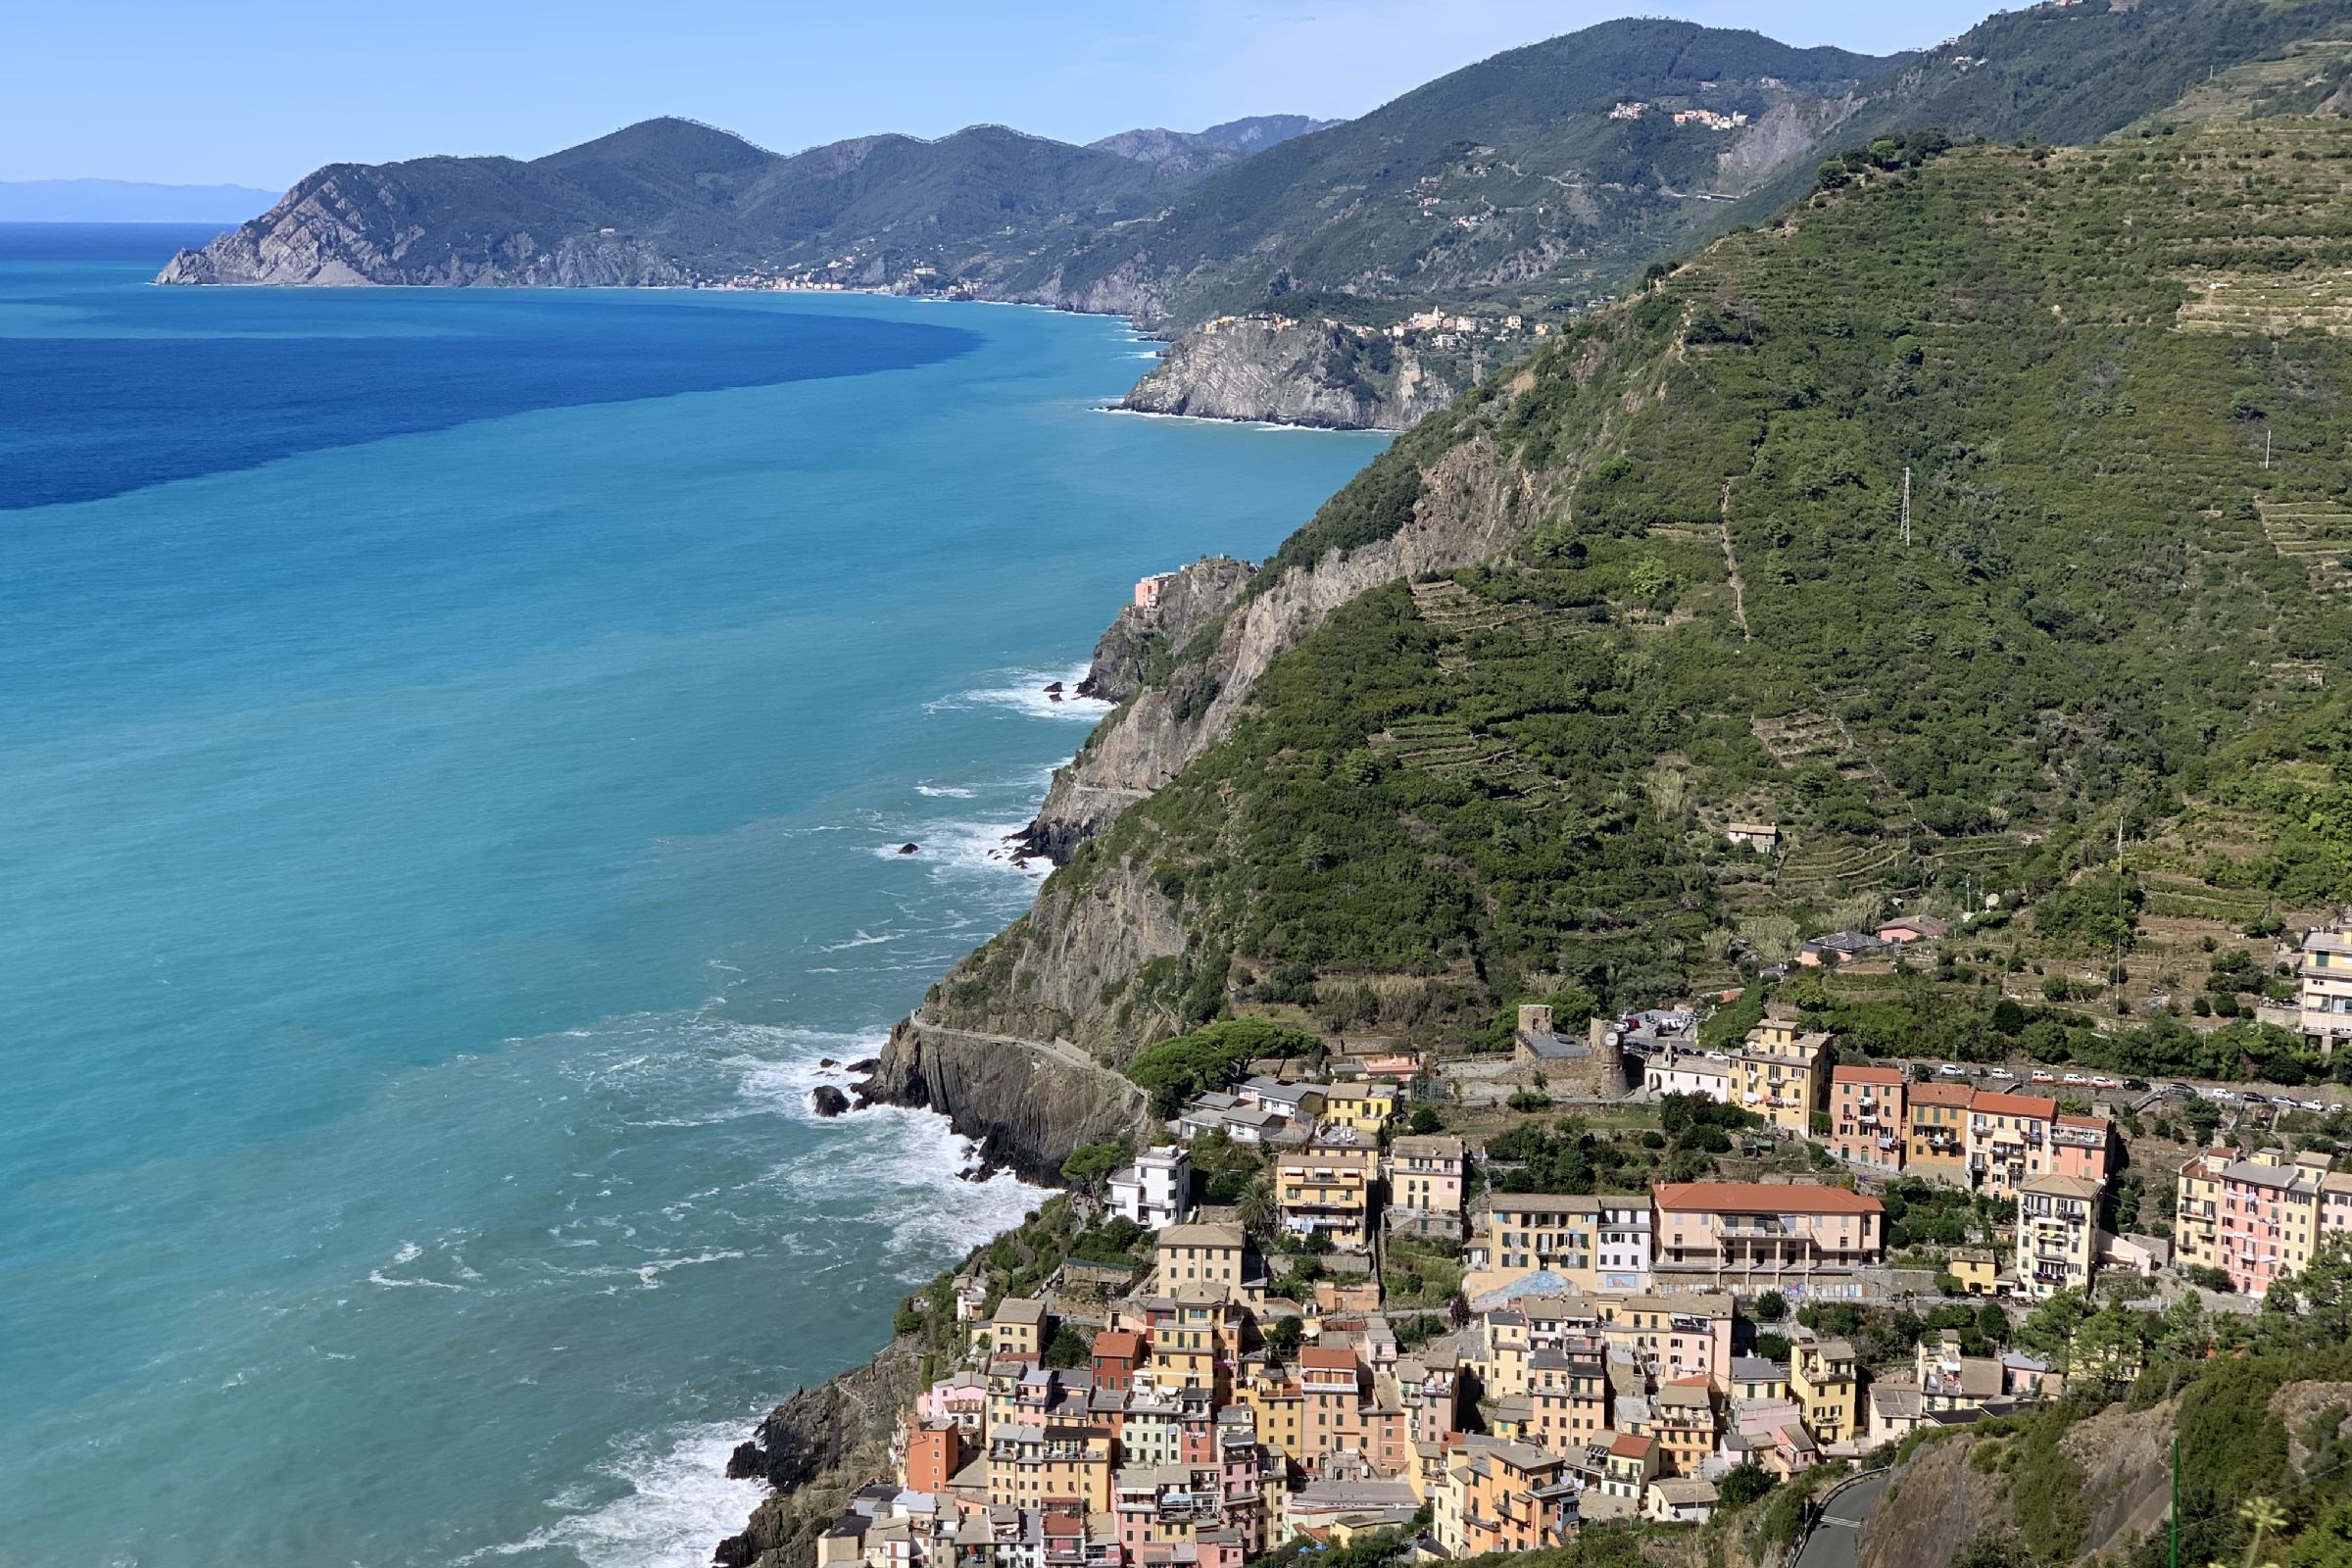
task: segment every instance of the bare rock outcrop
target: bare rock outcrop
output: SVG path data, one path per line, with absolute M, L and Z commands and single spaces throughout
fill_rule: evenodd
M 1182 336 L 1123 399 L 1122 407 L 1139 412 L 1334 428 L 1402 430 L 1450 403 L 1460 389 L 1429 369 L 1412 350 L 1367 340 L 1348 328 L 1302 321 L 1245 319 L 1218 320 Z
M 164 284 L 331 286 L 359 285 L 591 287 L 678 285 L 693 281 L 690 273 L 659 250 L 630 236 L 608 232 L 557 232 L 541 238 L 522 228 L 459 247 L 426 228 L 428 214 L 414 192 L 396 177 L 357 166 L 333 166 L 304 180 L 269 212 L 196 250 L 181 250 L 155 279 Z
M 811 1568 L 816 1537 L 838 1517 L 855 1489 L 887 1470 L 887 1450 L 896 1420 L 920 1390 L 924 1355 L 914 1339 L 893 1339 L 871 1360 L 813 1387 L 801 1389 L 776 1407 L 730 1458 L 727 1474 L 734 1479 L 761 1479 L 776 1491 L 754 1511 L 744 1532 L 719 1543 L 713 1560 L 727 1568 Z
M 902 1021 L 894 1030 L 865 1089 L 869 1100 L 941 1111 L 958 1133 L 978 1143 L 983 1160 L 1036 1182 L 1058 1182 L 1060 1165 L 1074 1150 L 1088 1144 L 1141 1138 L 1149 1129 L 1149 1103 L 1140 1089 L 1068 1043 L 1018 1038 L 931 1023 L 919 1015 Z

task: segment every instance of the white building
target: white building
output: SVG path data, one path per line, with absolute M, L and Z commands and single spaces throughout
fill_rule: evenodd
M 1651 1286 L 1650 1263 L 1652 1252 L 1651 1207 L 1645 1196 L 1640 1199 L 1601 1198 L 1596 1227 L 1595 1266 L 1598 1289 L 1603 1294 L 1646 1294 Z
M 1729 1104 L 1733 1099 L 1731 1062 L 1700 1054 L 1669 1052 L 1665 1056 L 1651 1058 L 1644 1070 L 1644 1087 L 1654 1097 L 1675 1094 L 1695 1095 Z
M 1190 1193 L 1192 1173 L 1190 1152 L 1178 1146 L 1149 1148 L 1135 1163 L 1116 1172 L 1109 1180 L 1109 1200 L 1113 1212 L 1140 1226 L 1155 1231 L 1188 1220 L 1191 1209 Z
M 2352 936 L 2342 929 L 2325 928 L 2312 929 L 2304 939 L 2299 968 L 2299 1032 L 2325 1054 L 2352 1038 Z

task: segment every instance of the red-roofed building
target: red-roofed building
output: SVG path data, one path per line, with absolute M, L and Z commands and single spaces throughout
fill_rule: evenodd
M 1102 1390 L 1124 1391 L 1132 1387 L 1134 1375 L 1148 1353 L 1145 1337 L 1138 1332 L 1126 1330 L 1103 1330 L 1095 1336 L 1092 1351 L 1092 1368 L 1095 1387 Z
M 1884 1258 L 1883 1206 L 1878 1199 L 1837 1187 L 1812 1184 L 1663 1183 L 1653 1187 L 1653 1233 L 1657 1272 L 1704 1271 L 1761 1289 L 1770 1288 L 1776 1276 L 1875 1266 Z
M 1903 1166 L 1904 1150 L 1906 1075 L 1898 1068 L 1840 1065 L 1833 1069 L 1830 1094 L 1831 1149 L 1840 1159 L 1881 1172 L 1899 1172 Z

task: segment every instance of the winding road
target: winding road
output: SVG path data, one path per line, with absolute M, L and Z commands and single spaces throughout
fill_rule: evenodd
M 1859 1530 L 1877 1504 L 1888 1478 L 1883 1473 L 1857 1482 L 1831 1498 L 1797 1556 L 1792 1568 L 1858 1568 L 1857 1548 Z

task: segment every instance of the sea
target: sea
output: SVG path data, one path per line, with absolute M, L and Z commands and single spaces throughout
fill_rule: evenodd
M 962 1181 L 971 1152 L 933 1115 L 883 1108 L 826 1121 L 809 1108 L 956 958 L 1025 908 L 1044 867 L 1013 865 L 1003 845 L 1102 710 L 1044 690 L 1071 680 L 1137 577 L 1212 552 L 1263 555 L 1377 451 L 1380 438 L 1123 416 L 1104 411 L 1152 353 L 1123 322 L 1012 308 L 805 293 L 164 290 L 145 280 L 199 230 L 0 226 L 0 1565 L 699 1568 L 759 1498 L 722 1464 L 771 1403 L 871 1353 L 902 1296 L 1040 1200 L 1010 1176 Z

